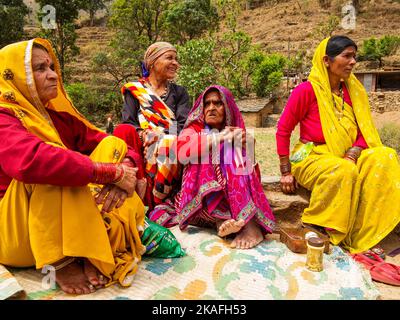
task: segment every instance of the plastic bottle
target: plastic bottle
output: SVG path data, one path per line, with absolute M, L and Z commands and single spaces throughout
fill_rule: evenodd
M 306 267 L 311 271 L 319 272 L 323 270 L 323 259 L 324 245 L 324 241 L 321 239 L 317 237 L 311 237 L 307 239 L 307 252 Z

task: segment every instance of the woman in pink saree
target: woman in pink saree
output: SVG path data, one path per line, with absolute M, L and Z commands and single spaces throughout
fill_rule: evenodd
M 253 167 L 250 155 L 246 157 L 246 134 L 243 118 L 234 100 L 232 93 L 224 87 L 214 85 L 206 89 L 196 101 L 189 115 L 183 130 L 178 139 L 178 157 L 181 164 L 185 165 L 183 174 L 182 189 L 172 201 L 157 206 L 149 215 L 151 220 L 168 227 L 178 224 L 182 230 L 189 225 L 195 225 L 205 227 L 216 227 L 219 237 L 234 236 L 231 247 L 242 249 L 248 249 L 254 247 L 264 240 L 265 234 L 273 231 L 275 220 L 267 199 L 264 194 L 260 179 Z

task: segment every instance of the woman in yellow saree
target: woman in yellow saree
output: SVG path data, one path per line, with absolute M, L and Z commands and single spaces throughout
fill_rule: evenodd
M 400 221 L 400 168 L 397 154 L 393 149 L 383 146 L 372 120 L 367 92 L 351 71 L 355 64 L 357 45 L 346 36 L 335 36 L 324 40 L 319 45 L 314 55 L 312 69 L 308 80 L 294 89 L 279 121 L 276 135 L 278 153 L 280 157 L 281 179 L 282 190 L 286 193 L 293 193 L 298 183 L 312 191 L 309 207 L 304 210 L 301 220 L 305 223 L 323 227 L 333 244 L 342 246 L 353 254 L 364 252 L 374 247 L 392 231 Z M 289 140 L 294 127 L 300 122 L 300 140 L 289 155 Z
M 144 206 L 135 191 L 137 169 L 133 160 L 135 156 L 123 140 L 107 135 L 88 122 L 74 107 L 64 89 L 58 62 L 48 40 L 34 39 L 9 45 L 0 49 L 0 263 L 8 266 L 19 267 L 35 266 L 38 270 L 47 265 L 54 265 L 56 272 L 56 281 L 64 292 L 75 294 L 88 294 L 97 288 L 117 282 L 124 286 L 130 285 L 144 250 L 140 237 L 144 222 Z

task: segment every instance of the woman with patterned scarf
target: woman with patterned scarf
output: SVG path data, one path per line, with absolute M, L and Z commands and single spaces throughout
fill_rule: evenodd
M 205 90 L 197 100 L 190 113 L 184 128 L 178 139 L 178 154 L 179 162 L 185 165 L 182 180 L 182 188 L 175 198 L 155 207 L 150 214 L 150 219 L 168 227 L 178 223 L 182 230 L 190 224 L 199 226 L 216 227 L 218 235 L 222 237 L 235 235 L 230 247 L 245 249 L 249 249 L 263 241 L 265 234 L 273 231 L 275 219 L 263 191 L 261 183 L 253 165 L 252 156 L 253 149 L 244 147 L 246 142 L 251 144 L 251 140 L 246 138 L 246 133 L 243 119 L 230 91 L 222 86 L 211 86 Z
M 176 75 L 179 66 L 176 48 L 167 42 L 156 42 L 146 50 L 142 67 L 143 77 L 133 82 L 127 83 L 121 90 L 124 97 L 124 107 L 122 111 L 122 123 L 115 128 L 114 135 L 122 139 L 144 157 L 139 167 L 138 178 L 138 191 L 139 195 L 150 209 L 166 200 L 168 196 L 172 196 L 175 190 L 179 190 L 180 178 L 180 170 L 176 161 L 168 162 L 168 159 L 174 159 L 174 151 L 176 147 L 176 138 L 182 129 L 190 109 L 189 96 L 185 88 L 172 82 Z
M 400 221 L 400 168 L 396 151 L 382 145 L 380 138 L 372 120 L 367 92 L 351 71 L 356 63 L 357 45 L 346 36 L 333 36 L 322 41 L 317 48 L 312 61 L 313 65 L 308 80 L 295 88 L 290 97 L 278 124 L 276 138 L 282 176 L 281 185 L 284 192 L 291 193 L 295 191 L 297 183 L 312 191 L 309 207 L 304 210 L 302 217 L 304 223 L 317 226 L 328 234 L 333 244 L 342 246 L 353 254 L 362 253 L 372 248 L 375 253 L 383 250 L 373 248 L 393 230 Z M 296 144 L 289 158 L 289 145 L 291 133 L 300 122 L 300 141 Z
M 138 156 L 121 139 L 109 136 L 88 122 L 75 108 L 64 90 L 59 64 L 50 43 L 42 38 L 8 45 L 0 50 L 0 250 L 0 263 L 11 267 L 27 267 L 34 266 L 39 269 L 51 264 L 55 269 L 55 280 L 64 292 L 72 294 L 85 294 L 93 292 L 98 288 L 116 283 L 129 287 L 138 268 L 138 264 L 145 249 L 140 240 L 140 234 L 144 226 L 144 204 L 135 192 L 136 176 L 135 160 Z

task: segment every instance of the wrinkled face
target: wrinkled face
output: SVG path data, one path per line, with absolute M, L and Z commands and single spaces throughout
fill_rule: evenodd
M 155 61 L 152 67 L 150 72 L 152 73 L 156 73 L 158 77 L 165 79 L 171 79 L 175 78 L 177 72 L 179 67 L 179 64 L 177 58 L 177 53 L 174 51 L 167 51 L 158 58 Z
M 49 54 L 45 51 L 41 49 L 34 47 L 32 51 L 32 63 L 33 75 L 35 82 L 37 91 L 40 99 L 44 105 L 49 101 L 57 97 L 57 88 L 58 78 L 57 74 L 54 70 L 54 63 L 51 58 Z
M 225 107 L 219 92 L 216 91 L 212 91 L 207 93 L 204 97 L 204 113 L 205 123 L 211 127 L 211 128 L 215 128 L 219 130 L 223 129 L 225 126 Z
M 356 49 L 351 46 L 346 48 L 343 52 L 336 56 L 333 60 L 326 56 L 324 58 L 324 62 L 328 69 L 328 72 L 337 77 L 343 79 L 348 79 L 356 62 Z

